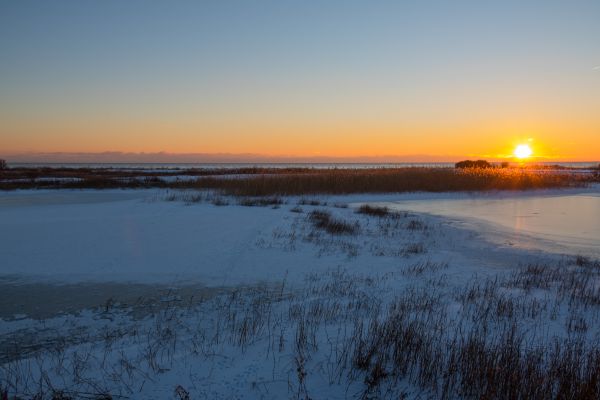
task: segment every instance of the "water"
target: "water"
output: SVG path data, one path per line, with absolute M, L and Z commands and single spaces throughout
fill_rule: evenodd
M 273 168 L 339 168 L 344 169 L 357 168 L 361 169 L 372 168 L 422 167 L 433 168 L 445 168 L 454 167 L 454 163 L 448 162 L 415 162 L 393 163 L 13 163 L 9 162 L 9 167 L 29 167 L 33 168 L 50 167 L 73 168 L 110 168 L 124 170 L 136 169 L 153 170 L 174 170 L 198 168 L 207 169 L 223 168 L 227 169 L 252 167 Z M 538 165 L 557 165 L 565 167 L 578 168 L 587 168 L 599 166 L 599 162 L 565 162 L 561 163 L 551 162 L 535 164 Z
M 525 247 L 532 247 L 546 251 L 584 255 L 600 259 L 600 189 L 574 194 L 544 195 L 524 194 L 501 197 L 482 194 L 467 198 L 454 198 L 401 201 L 384 204 L 393 209 L 427 213 L 458 219 L 466 222 L 485 235 L 500 237 L 504 243 L 509 243 L 514 246 Z
M 192 169 L 213 169 L 222 168 L 227 169 L 256 167 L 261 168 L 337 168 L 346 169 L 357 168 L 361 169 L 368 168 L 420 167 L 435 167 L 444 168 L 453 167 L 455 163 L 9 163 L 9 167 L 30 167 L 35 168 L 42 167 L 87 168 L 111 168 L 123 170 L 124 169 L 165 170 Z

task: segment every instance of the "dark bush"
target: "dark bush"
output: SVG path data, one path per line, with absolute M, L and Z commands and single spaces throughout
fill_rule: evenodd
M 493 168 L 493 165 L 488 162 L 489 161 L 483 160 L 478 160 L 474 161 L 470 160 L 466 160 L 455 163 L 455 168 Z

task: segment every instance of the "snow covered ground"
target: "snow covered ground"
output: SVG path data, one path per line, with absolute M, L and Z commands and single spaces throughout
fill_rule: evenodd
M 106 393 L 116 398 L 225 398 L 428 398 L 447 394 L 451 397 L 482 397 L 493 385 L 503 395 L 513 388 L 469 374 L 490 365 L 509 367 L 523 375 L 519 385 L 558 362 L 561 367 L 580 365 L 574 373 L 580 383 L 597 371 L 592 368 L 600 333 L 600 264 L 562 243 L 560 251 L 546 252 L 547 237 L 528 236 L 530 246 L 514 246 L 510 232 L 491 224 L 474 224 L 455 214 L 450 218 L 414 210 L 415 200 L 459 198 L 480 195 L 450 194 L 368 195 L 272 199 L 261 206 L 241 206 L 240 200 L 190 192 L 148 190 L 64 191 L 14 191 L 0 195 L 0 389 L 27 398 L 41 392 L 49 398 L 62 390 L 64 396 L 95 398 Z M 392 204 L 395 211 L 377 216 L 355 212 L 362 203 Z M 544 390 L 556 386 L 560 373 L 535 376 Z M 493 352 L 515 347 L 522 358 L 504 359 Z M 476 347 L 491 360 L 468 358 Z M 580 348 L 580 359 L 566 357 L 561 352 Z M 544 398 L 549 392 L 540 390 L 529 397 Z M 597 196 L 598 188 L 585 189 L 586 195 Z M 494 199 L 516 196 L 496 193 Z M 324 214 L 330 226 L 322 224 Z

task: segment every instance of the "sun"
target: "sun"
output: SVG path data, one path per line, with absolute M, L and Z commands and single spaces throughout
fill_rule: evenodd
M 521 144 L 516 147 L 514 151 L 514 155 L 516 158 L 523 159 L 530 157 L 533 153 L 533 152 L 529 145 L 523 144 Z

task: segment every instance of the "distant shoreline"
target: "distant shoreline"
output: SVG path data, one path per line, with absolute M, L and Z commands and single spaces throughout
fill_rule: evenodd
M 224 169 L 239 168 L 280 168 L 309 167 L 321 169 L 342 168 L 390 168 L 413 167 L 448 168 L 454 167 L 455 162 L 189 162 L 69 162 L 11 162 L 7 160 L 9 168 L 74 168 L 143 169 L 183 170 L 196 168 L 205 169 L 220 168 Z M 541 162 L 527 162 L 527 166 L 555 166 L 569 168 L 591 168 L 599 165 L 600 161 L 554 162 L 549 161 Z M 513 166 L 519 166 L 519 162 L 513 161 L 508 163 Z M 500 164 L 500 162 L 492 162 L 492 164 Z

